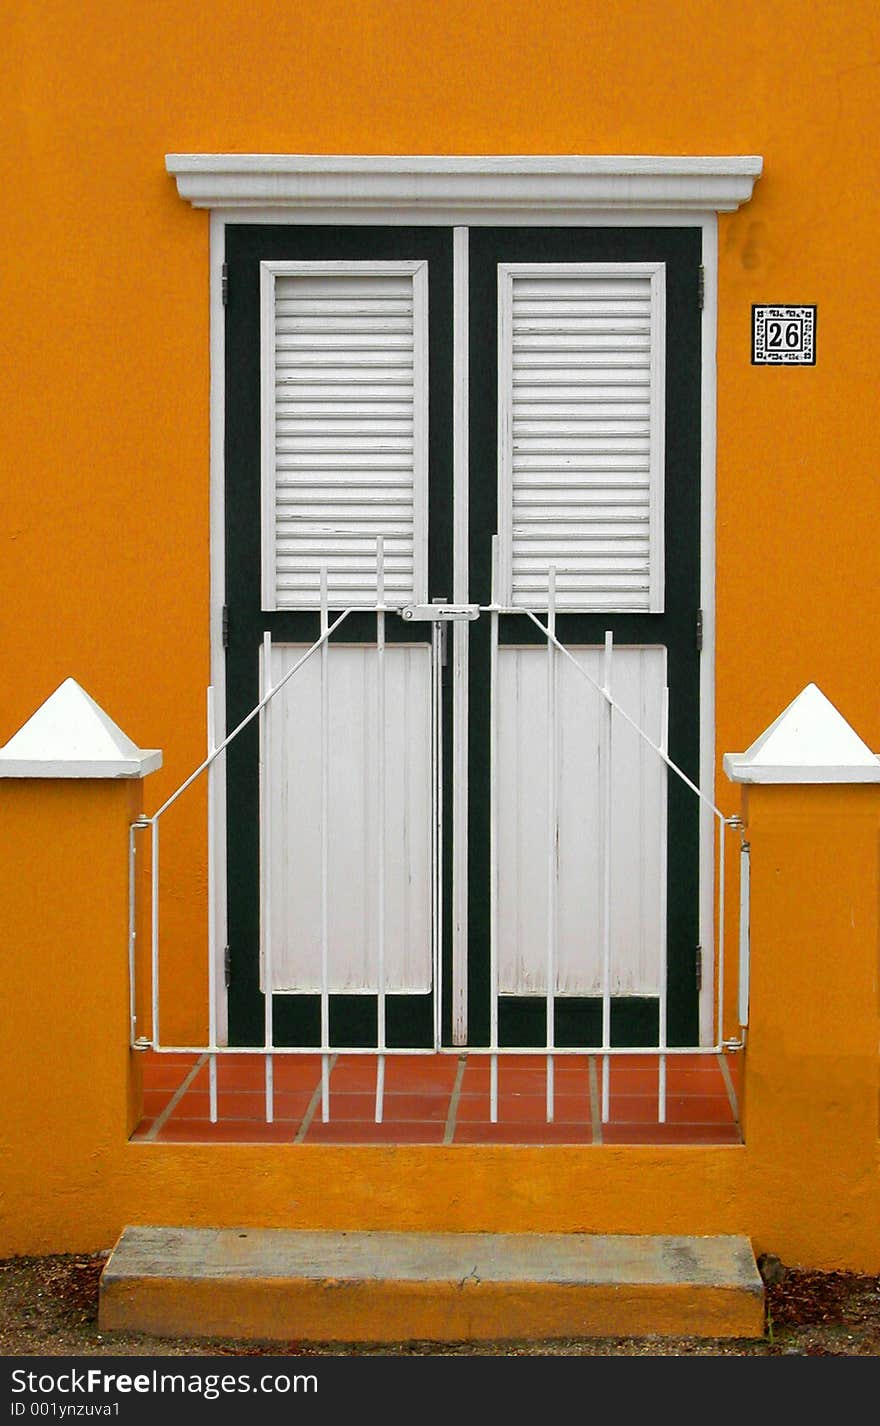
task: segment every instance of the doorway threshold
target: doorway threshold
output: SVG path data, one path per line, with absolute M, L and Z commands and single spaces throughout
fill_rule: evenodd
M 376 1122 L 377 1059 L 371 1055 L 332 1055 L 326 1119 L 323 1112 L 320 1054 L 274 1057 L 274 1121 L 267 1124 L 263 1054 L 217 1056 L 217 1121 L 211 1123 L 208 1056 L 156 1054 L 144 1053 L 144 1113 L 131 1138 L 136 1142 L 374 1145 L 454 1145 L 742 1144 L 738 1105 L 741 1057 L 737 1054 L 668 1056 L 665 1122 L 658 1119 L 659 1056 L 651 1053 L 611 1057 L 609 1113 L 605 1122 L 601 1114 L 602 1056 L 591 1054 L 561 1057 L 555 1064 L 552 1123 L 547 1120 L 546 1057 L 532 1054 L 499 1057 L 497 1122 L 492 1122 L 490 1106 L 490 1068 L 488 1054 L 386 1056 L 381 1122 Z

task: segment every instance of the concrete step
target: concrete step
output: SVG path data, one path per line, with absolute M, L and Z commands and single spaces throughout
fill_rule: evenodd
M 244 1228 L 219 1230 L 134 1226 L 125 1228 L 101 1275 L 99 1320 L 102 1330 L 269 1341 L 334 1342 L 463 1341 L 602 1337 L 620 1335 L 760 1337 L 764 1329 L 764 1287 L 747 1237 L 611 1236 L 588 1234 L 535 1234 L 297 1231 Z

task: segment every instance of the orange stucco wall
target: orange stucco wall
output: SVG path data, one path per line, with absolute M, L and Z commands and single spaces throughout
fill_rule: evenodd
M 208 660 L 208 215 L 183 204 L 163 166 L 166 152 L 519 153 L 758 153 L 765 164 L 750 204 L 719 220 L 717 535 L 717 753 L 743 748 L 808 681 L 815 680 L 872 746 L 880 748 L 876 631 L 880 623 L 877 382 L 880 350 L 880 290 L 871 277 L 880 201 L 875 142 L 880 15 L 871 0 L 615 0 L 482 0 L 302 0 L 290 7 L 259 0 L 160 0 L 148 6 L 50 0 L 39 6 L 6 6 L 0 50 L 4 216 L 0 229 L 4 395 L 0 432 L 0 605 L 4 612 L 0 742 L 5 741 L 67 674 L 76 677 L 137 742 L 164 748 L 164 767 L 142 790 L 151 811 L 202 756 Z M 171 814 L 162 928 L 172 944 L 201 946 L 204 932 L 204 806 L 196 795 L 189 810 Z M 818 303 L 818 360 L 815 368 L 767 369 L 750 366 L 750 306 L 755 301 Z M 474 1217 L 413 1151 L 379 1156 L 372 1221 L 387 1221 L 403 1177 L 424 1174 L 428 1199 L 463 1224 Z M 734 1192 L 738 1173 L 724 1150 L 702 1155 L 695 1175 L 683 1150 L 672 1167 L 658 1158 L 656 1189 L 671 1203 L 685 1178 L 708 1205 Z M 136 1199 L 146 1213 L 180 1172 L 178 1157 L 164 1149 L 127 1149 L 118 1172 L 142 1185 L 136 1156 L 152 1152 L 159 1167 Z M 548 1205 L 569 1201 L 566 1152 L 542 1149 Z M 502 1153 L 493 1152 L 470 1175 L 518 1203 Z M 189 1150 L 187 1182 L 212 1200 L 214 1151 Z M 612 1207 L 619 1151 L 608 1149 L 587 1190 Z M 246 1166 L 254 1203 L 265 1181 L 264 1151 L 229 1149 L 228 1161 Z M 188 969 L 172 1002 L 190 1006 L 203 988 L 203 971 Z M 316 1155 L 306 1177 L 326 1195 L 331 1176 Z M 738 799 L 721 777 L 716 795 L 730 812 Z M 14 863 L 1 843 L 0 870 L 10 877 Z
M 748 1234 L 757 1253 L 769 1249 L 791 1264 L 880 1272 L 880 1148 L 877 1135 L 878 949 L 880 942 L 880 790 L 877 786 L 757 788 L 749 796 L 748 827 L 752 850 L 752 997 L 745 1071 L 745 1144 L 737 1146 L 398 1147 L 132 1143 L 127 1136 L 138 1115 L 138 1055 L 128 1051 L 127 862 L 121 848 L 138 789 L 125 783 L 73 783 L 7 782 L 0 800 L 4 940 L 0 962 L 0 1003 L 16 1034 L 0 1036 L 0 1253 L 110 1247 L 126 1223 L 343 1229 Z M 73 800 L 77 821 L 63 815 Z

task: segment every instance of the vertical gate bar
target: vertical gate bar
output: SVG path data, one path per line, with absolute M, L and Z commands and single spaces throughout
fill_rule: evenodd
M 151 1034 L 152 1048 L 158 1051 L 160 1042 L 159 1007 L 159 820 L 155 815 L 151 822 L 151 985 Z
M 430 756 L 431 808 L 431 930 L 432 998 L 434 1048 L 438 1049 L 438 943 L 437 914 L 439 891 L 437 872 L 438 844 L 437 818 L 440 793 L 437 774 L 437 708 L 436 689 L 438 656 L 437 641 L 437 624 L 431 624 L 431 735 Z
M 130 1044 L 134 1046 L 137 1036 L 136 991 L 136 958 L 135 954 L 136 936 L 136 884 L 135 861 L 136 857 L 135 828 L 132 824 L 129 829 L 129 935 L 128 940 Z
M 209 1047 L 211 1051 L 216 1049 L 217 1028 L 216 945 L 216 909 L 214 897 L 216 772 L 216 763 L 210 763 L 207 773 L 208 828 L 208 985 L 209 1005 L 208 1009 Z M 209 686 L 207 692 L 207 728 L 206 737 L 208 758 L 213 755 L 216 745 L 215 690 L 213 686 Z M 209 1118 L 211 1123 L 217 1123 L 217 1053 L 210 1053 L 209 1058 Z
M 717 980 L 716 994 L 717 998 L 717 1015 L 716 1043 L 719 1047 L 724 1037 L 723 1015 L 724 1011 L 725 930 L 726 891 L 726 875 L 725 871 L 727 822 L 718 818 L 719 850 L 719 890 Z
M 442 1031 L 443 898 L 443 785 L 442 694 L 442 668 L 443 626 L 435 622 L 432 626 L 432 684 L 433 694 L 432 783 L 435 799 L 433 868 L 434 909 L 434 1048 L 439 1051 Z M 460 626 L 453 624 L 453 631 Z
M 438 992 L 434 1003 L 436 1045 L 439 1049 L 439 1028 L 441 1024 L 441 986 L 444 939 L 444 661 L 441 654 L 444 649 L 444 626 L 435 623 L 431 630 L 431 641 L 435 659 L 434 694 L 434 724 L 436 731 L 436 741 L 434 749 L 436 760 L 435 784 L 436 788 L 436 854 L 434 866 L 434 880 L 436 895 L 436 959 Z
M 739 982 L 738 1015 L 740 1027 L 744 1028 L 748 1025 L 749 1013 L 750 936 L 750 844 L 746 841 L 742 841 L 740 853 L 740 924 L 739 947 Z
M 378 1054 L 376 1065 L 375 1123 L 383 1123 L 384 1105 L 385 1065 L 385 1058 L 384 1054 Z
M 490 1057 L 490 1122 L 498 1122 L 498 1005 L 499 983 L 498 948 L 498 849 L 497 842 L 498 684 L 498 653 L 499 631 L 497 608 L 493 608 L 491 615 L 490 636 L 490 928 L 490 1047 L 493 1052 Z M 493 606 L 498 603 L 498 560 L 499 556 L 498 537 L 496 533 L 492 538 L 491 563 L 492 582 L 491 593 Z
M 322 1057 L 322 1121 L 326 1123 L 329 1119 L 329 973 L 328 967 L 329 945 L 329 901 L 328 897 L 329 851 L 328 819 L 329 797 L 329 642 L 326 638 L 321 647 L 321 1035 Z M 328 609 L 328 578 L 326 564 L 320 573 L 320 634 L 325 637 L 329 626 Z
M 378 964 L 377 1030 L 378 1058 L 375 1118 L 377 1123 L 382 1122 L 384 1082 L 384 1053 L 386 1046 L 385 888 L 386 774 L 386 730 L 385 598 L 384 538 L 377 536 L 377 589 L 378 601 L 377 624 L 377 883 L 377 940 Z
M 468 905 L 467 825 L 468 821 L 468 692 L 469 622 L 455 621 L 452 627 L 452 791 L 452 817 L 451 1016 L 452 1044 L 466 1044 L 468 1007 L 467 986 Z M 457 226 L 453 230 L 453 601 L 467 604 L 469 597 L 468 540 L 469 473 L 469 227 Z
M 605 753 L 603 773 L 603 903 L 602 911 L 603 949 L 602 1033 L 604 1049 L 610 1048 L 611 1022 L 610 984 L 611 980 L 611 941 L 612 779 L 611 773 L 612 739 L 611 667 L 613 651 L 613 632 L 606 630 L 603 663 L 603 688 L 608 697 L 605 701 L 604 736 L 602 745 Z M 602 1122 L 608 1122 L 610 1115 L 610 1058 L 606 1053 L 603 1057 Z
M 658 1018 L 658 1039 L 661 1053 L 659 1057 L 658 1108 L 658 1122 L 665 1123 L 667 1106 L 667 1056 L 661 1052 L 667 1047 L 668 1021 L 667 986 L 668 962 L 667 947 L 667 887 L 666 862 L 666 837 L 661 842 L 660 915 L 660 929 L 661 943 Z M 663 753 L 668 755 L 669 711 L 669 691 L 667 685 L 663 691 L 660 746 Z M 664 790 L 667 779 L 666 764 L 662 763 Z
M 548 628 L 550 636 L 547 643 L 547 775 L 548 779 L 547 804 L 548 813 L 547 828 L 548 847 L 547 874 L 547 924 L 546 971 L 547 977 L 546 1000 L 546 1117 L 548 1124 L 554 1120 L 554 1058 L 551 1052 L 555 1043 L 555 1005 L 557 913 L 556 897 L 557 821 L 557 720 L 556 651 L 553 641 L 556 631 L 556 565 L 551 563 L 548 573 Z
M 274 1121 L 274 1066 L 271 1052 L 274 1036 L 273 1011 L 273 987 L 274 983 L 272 951 L 271 798 L 271 703 L 267 701 L 260 715 L 261 749 L 262 753 L 261 802 L 262 825 L 261 856 L 263 875 L 261 914 L 263 953 L 265 1111 L 266 1123 Z M 264 631 L 260 677 L 260 699 L 267 699 L 272 689 L 271 666 L 271 632 Z

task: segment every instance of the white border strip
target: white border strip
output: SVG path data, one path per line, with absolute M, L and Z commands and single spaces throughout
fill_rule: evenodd
M 682 212 L 636 210 L 573 212 L 562 208 L 533 211 L 525 220 L 535 225 L 570 226 L 680 226 L 684 221 L 701 229 L 705 287 L 705 303 L 702 326 L 701 401 L 702 435 L 701 512 L 701 583 L 704 626 L 700 681 L 701 715 L 700 785 L 707 789 L 715 786 L 715 546 L 717 265 L 718 261 L 717 219 L 709 203 L 687 218 Z M 221 283 L 227 223 L 313 223 L 321 220 L 314 209 L 299 211 L 276 200 L 262 209 L 216 210 L 210 213 L 210 361 L 211 661 L 211 680 L 218 693 L 217 741 L 225 737 L 225 658 L 221 635 L 225 584 L 225 325 Z M 705 809 L 700 850 L 700 932 L 705 961 L 700 1015 L 701 1043 L 710 1045 L 713 1037 L 712 950 L 714 943 L 714 869 L 712 813 Z M 227 1009 L 222 966 L 227 929 L 226 886 L 226 803 L 225 776 L 217 777 L 216 796 L 215 874 L 218 975 L 218 1044 L 226 1044 Z M 394 224 L 438 221 L 438 215 L 397 208 L 390 210 L 382 220 Z M 490 225 L 503 220 L 498 210 L 475 210 L 468 219 L 474 225 Z M 344 219 L 351 223 L 381 221 L 375 212 L 347 210 Z M 327 221 L 339 221 L 341 213 L 328 202 Z

